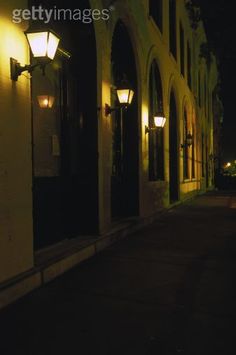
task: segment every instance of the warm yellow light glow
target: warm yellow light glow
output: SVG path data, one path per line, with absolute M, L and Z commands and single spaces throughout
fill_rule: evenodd
M 143 132 L 142 136 L 143 156 L 142 154 L 143 168 L 144 172 L 148 173 L 149 165 L 148 146 L 148 136 L 149 135 L 145 134 L 145 128 L 148 124 L 149 118 L 148 106 L 147 106 L 146 102 L 143 102 L 142 107 L 142 132 Z
M 106 105 L 106 103 L 109 103 L 110 105 L 110 93 L 111 91 L 110 82 L 109 82 L 105 80 L 103 80 L 102 83 L 102 107 L 105 107 Z M 107 120 L 107 123 L 110 124 L 111 122 L 111 120 Z M 105 109 L 103 110 L 99 110 L 103 113 L 105 113 Z
M 142 107 L 142 118 L 143 128 L 144 130 L 146 125 L 147 127 L 149 122 L 148 115 L 148 109 L 147 105 L 143 104 Z
M 162 116 L 155 116 L 154 119 L 154 123 L 156 127 L 161 127 L 163 128 L 165 124 L 166 120 L 166 118 Z
M 226 163 L 226 168 L 230 167 L 231 165 L 231 163 L 229 162 Z
M 4 17 L 4 12 L 3 14 L 1 10 L 0 23 L 0 31 L 1 35 L 0 46 L 0 77 L 10 77 L 10 73 L 9 58 L 11 57 L 16 58 L 20 62 L 26 63 L 29 61 L 28 52 L 28 47 L 26 44 L 24 33 L 24 29 L 22 25 L 17 26 L 9 20 L 10 18 L 10 14 L 8 14 L 8 18 Z M 27 78 L 23 78 L 23 80 Z
M 118 99 L 121 105 L 122 104 L 131 104 L 134 94 L 134 91 L 130 89 L 118 89 L 117 92 Z
M 38 101 L 40 108 L 52 108 L 53 104 L 55 99 L 54 96 L 44 95 L 39 95 L 41 96 L 37 96 Z
M 54 57 L 59 43 L 59 38 L 54 34 L 51 32 L 45 31 L 43 32 L 32 32 L 26 33 L 26 34 L 33 56 L 37 58 L 42 57 L 47 57 L 52 60 L 53 60 Z

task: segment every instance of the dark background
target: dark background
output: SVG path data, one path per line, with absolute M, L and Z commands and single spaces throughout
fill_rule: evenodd
M 236 99 L 235 85 L 236 75 L 236 65 L 235 61 L 236 57 L 236 41 L 235 37 L 236 33 L 236 2 L 231 0 L 194 0 L 193 3 L 200 6 L 201 9 L 201 13 L 208 39 L 216 54 L 219 60 L 219 66 L 221 81 L 221 98 L 223 102 L 224 110 L 223 135 L 223 162 L 236 160 L 236 138 L 235 134 L 236 130 L 236 117 L 235 113 Z

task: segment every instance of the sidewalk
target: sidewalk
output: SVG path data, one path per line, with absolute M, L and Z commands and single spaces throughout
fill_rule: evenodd
M 164 214 L 154 223 L 109 247 L 89 260 L 1 311 L 0 316 L 1 332 L 0 355 L 22 354 L 27 355 L 58 355 L 62 354 L 97 355 L 134 355 L 168 355 L 172 354 L 205 355 L 235 355 L 236 303 L 235 273 L 236 267 L 236 193 L 222 193 L 218 192 L 201 196 Z
M 167 209 L 159 211 L 158 215 L 150 216 L 145 218 L 133 217 L 113 223 L 113 228 L 109 232 L 102 236 L 101 235 L 93 236 L 79 236 L 78 238 L 66 239 L 61 242 L 38 251 L 34 254 L 34 267 L 30 270 L 4 283 L 0 283 L 0 310 L 3 308 L 36 289 L 46 284 L 87 259 L 99 253 L 104 249 L 116 242 L 124 238 L 128 235 L 138 230 L 143 228 L 159 218 L 162 214 L 167 212 Z

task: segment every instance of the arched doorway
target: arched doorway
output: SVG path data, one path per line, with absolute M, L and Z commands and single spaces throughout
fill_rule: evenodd
M 135 57 L 131 41 L 127 30 L 124 24 L 120 21 L 116 26 L 113 37 L 111 58 L 112 68 L 112 76 L 113 84 L 115 88 L 124 77 L 128 80 L 135 93 L 132 103 L 126 110 L 118 110 L 112 116 L 112 165 L 111 188 L 111 214 L 113 219 L 123 217 L 139 215 L 139 191 L 138 168 L 138 95 L 137 78 Z M 118 104 L 114 95 L 113 104 Z
M 164 136 L 162 128 L 157 130 L 150 130 L 149 135 L 149 180 L 151 181 L 164 180 Z M 155 59 L 153 61 L 150 68 L 149 79 L 149 127 L 154 127 L 154 116 L 159 112 L 163 112 L 163 95 L 161 77 L 159 69 Z
M 62 21 L 51 21 L 49 25 L 61 38 L 60 47 L 70 53 L 70 59 L 63 51 L 59 51 L 56 58 L 46 69 L 46 73 L 44 79 L 40 72 L 35 71 L 32 78 L 33 118 L 33 193 L 35 250 L 58 242 L 64 239 L 76 237 L 81 234 L 87 234 L 96 233 L 98 229 L 98 188 L 97 133 L 97 79 L 96 46 L 93 24 L 67 20 L 63 19 Z M 37 98 L 40 85 L 40 91 L 47 89 L 44 85 L 45 80 L 50 83 L 54 98 L 54 106 L 50 109 L 44 110 L 38 107 Z M 80 5 L 80 9 L 90 8 L 88 1 L 83 0 Z M 68 7 L 72 11 L 75 5 L 69 0 Z M 47 0 L 43 4 L 47 9 Z
M 178 201 L 179 197 L 179 165 L 178 167 L 179 161 L 179 150 L 178 129 L 178 125 L 177 112 L 175 95 L 172 89 L 170 96 L 170 103 L 169 126 L 169 183 L 170 203 Z

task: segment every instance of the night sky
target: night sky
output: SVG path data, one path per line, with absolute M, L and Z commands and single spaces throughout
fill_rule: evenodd
M 193 2 L 200 5 L 202 17 L 207 34 L 208 39 L 215 50 L 220 62 L 220 73 L 222 85 L 221 86 L 221 98 L 223 102 L 224 108 L 223 139 L 223 161 L 236 160 L 236 92 L 235 88 L 236 80 L 236 26 L 235 5 L 235 1 L 231 0 L 197 0 Z

